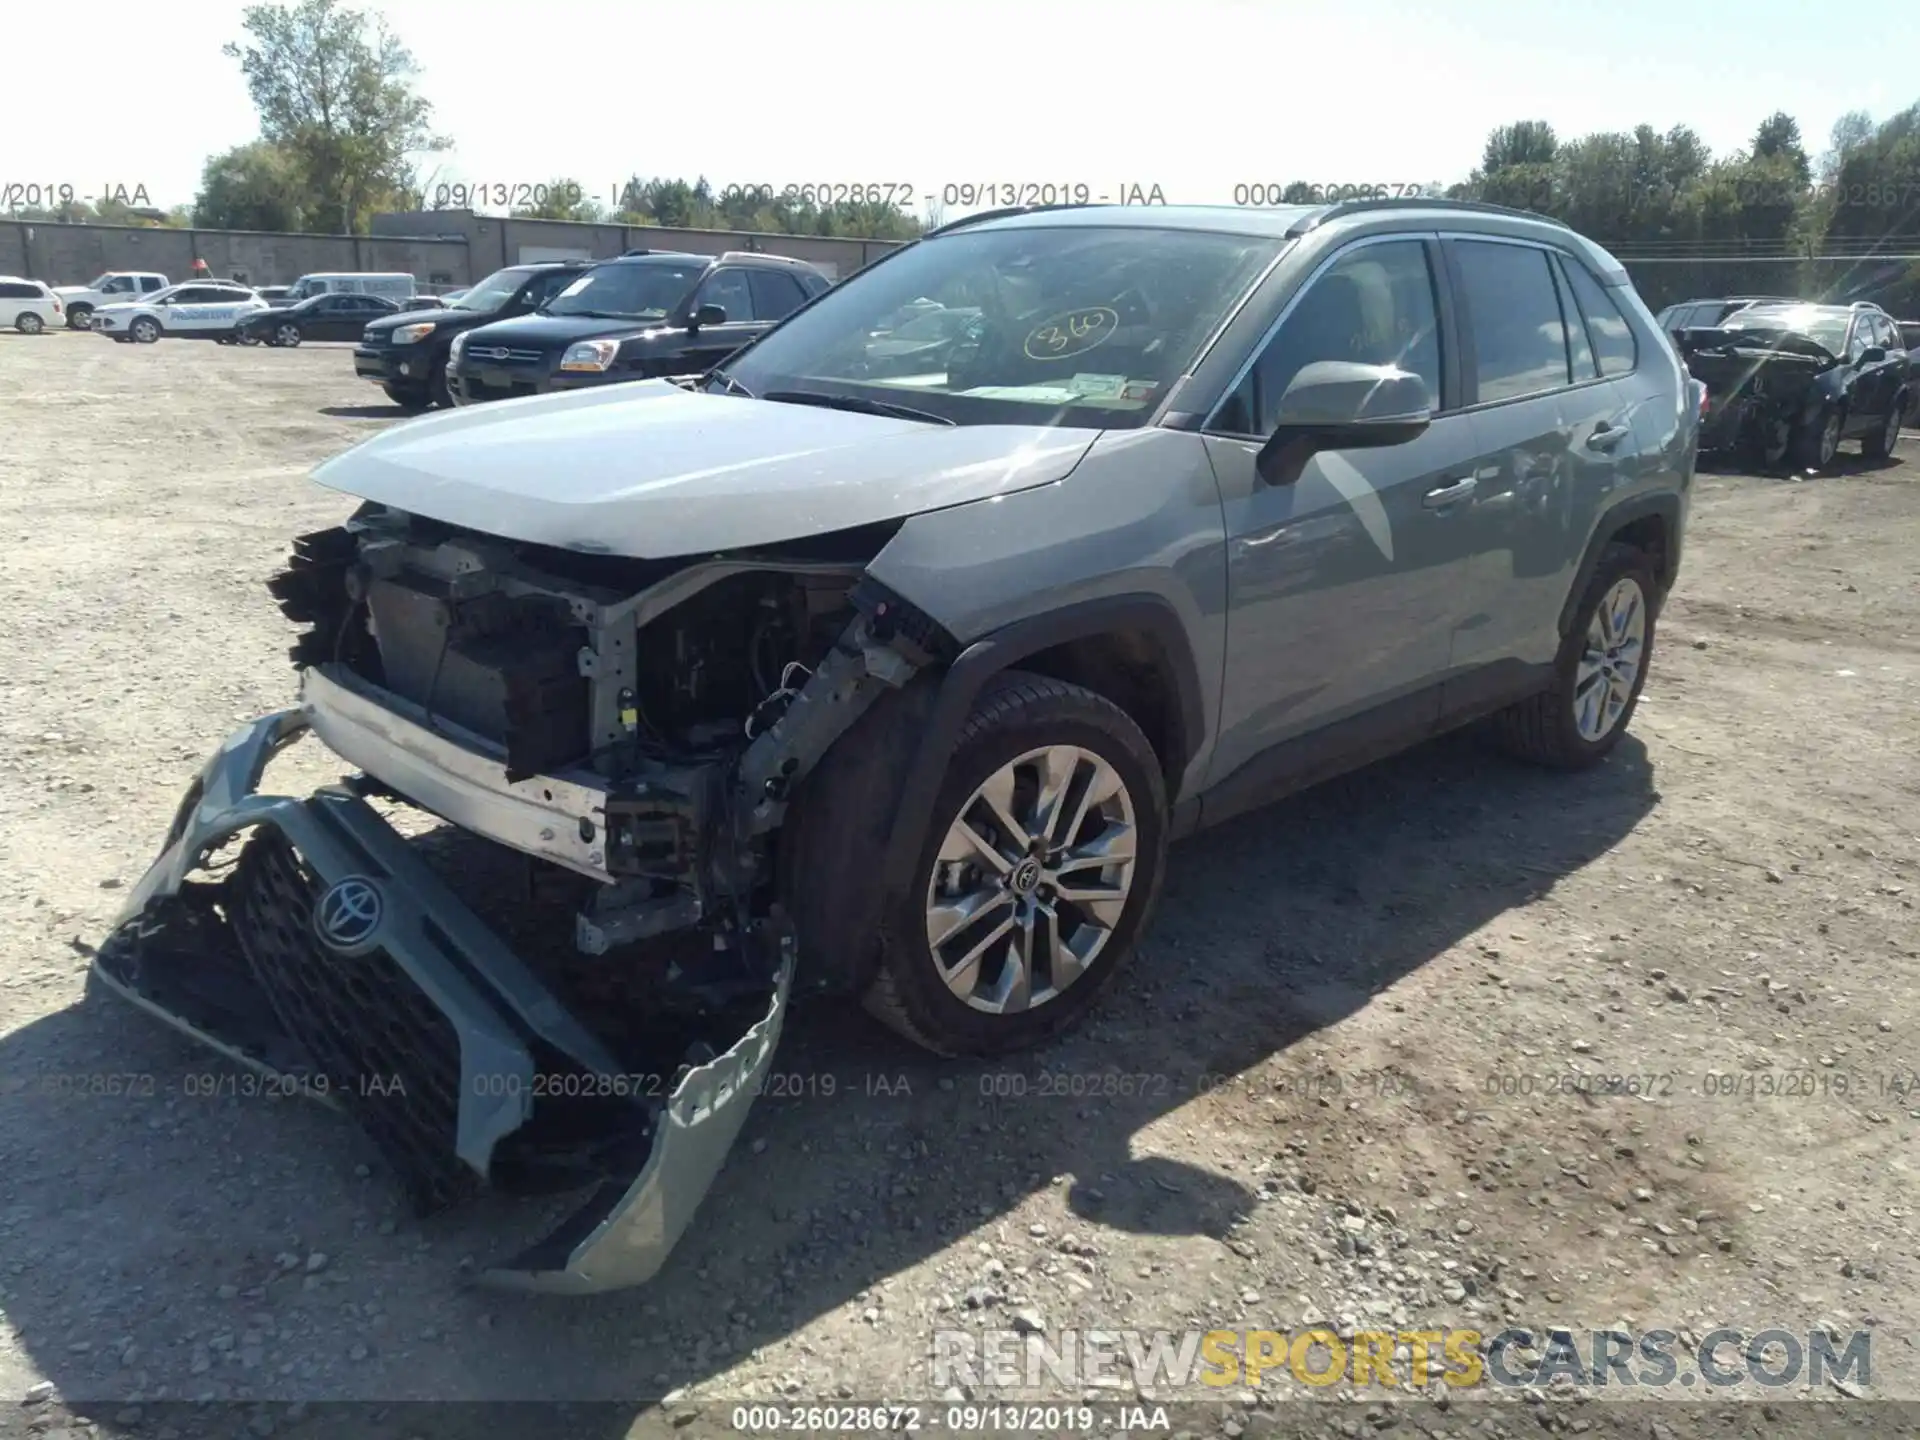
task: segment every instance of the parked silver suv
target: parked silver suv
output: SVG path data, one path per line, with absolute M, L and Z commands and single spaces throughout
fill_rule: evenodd
M 320 467 L 316 478 L 365 502 L 346 526 L 303 537 L 273 593 L 299 624 L 300 705 L 242 730 L 208 763 L 95 968 L 101 980 L 231 1054 L 342 1098 L 428 1208 L 477 1184 L 611 1180 L 566 1228 L 493 1277 L 527 1289 L 594 1290 L 647 1278 L 688 1221 L 766 1073 L 793 986 L 858 996 L 890 1026 L 937 1052 L 987 1054 L 1034 1043 L 1087 1010 L 1150 919 L 1170 840 L 1447 728 L 1482 719 L 1510 750 L 1556 767 L 1591 766 L 1620 742 L 1647 674 L 1657 615 L 1679 565 L 1701 401 L 1615 260 L 1558 223 L 1483 206 L 1419 200 L 1265 211 L 1094 207 L 980 215 L 936 231 L 818 297 L 716 371 L 436 415 L 392 429 Z M 267 760 L 309 729 L 357 774 L 306 799 L 258 793 Z M 466 831 L 466 860 L 404 840 L 374 798 Z M 230 872 L 208 879 L 207 856 L 250 830 Z M 518 867 L 527 901 L 508 904 L 498 876 Z

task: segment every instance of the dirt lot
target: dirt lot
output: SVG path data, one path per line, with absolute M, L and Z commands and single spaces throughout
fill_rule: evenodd
M 310 465 L 399 418 L 332 345 L 287 352 L 0 335 L 0 769 L 0 1428 L 198 1435 L 237 1415 L 258 1433 L 314 1434 L 340 1411 L 172 1410 L 178 1401 L 596 1400 L 564 1432 L 597 1440 L 662 1423 L 652 1398 L 940 1401 L 927 1364 L 934 1329 L 1391 1328 L 1522 1325 L 1873 1332 L 1871 1384 L 1821 1385 L 1825 1400 L 1918 1399 L 1920 1087 L 1920 763 L 1920 456 L 1801 483 L 1710 473 L 1699 480 L 1688 555 L 1633 735 L 1606 767 L 1576 779 L 1539 775 L 1451 739 L 1201 837 L 1175 853 L 1159 923 L 1091 1027 L 1016 1066 L 931 1064 L 855 1013 L 799 1010 L 777 1063 L 789 1093 L 764 1097 L 694 1230 L 654 1285 L 594 1300 L 529 1300 L 472 1288 L 467 1272 L 532 1237 L 541 1216 L 498 1201 L 419 1225 L 350 1123 L 304 1101 L 192 1094 L 194 1077 L 233 1073 L 132 1010 L 82 994 L 87 953 L 146 864 L 192 771 L 237 723 L 287 703 L 289 630 L 262 587 L 292 534 L 338 522 L 350 505 L 303 478 Z M 1256 1434 L 1310 1391 L 1274 1375 L 1258 1391 L 1221 1393 L 1238 1418 L 1176 1412 L 1198 1434 Z M 1409 1418 L 1430 1433 L 1531 1433 L 1513 1393 Z M 344 1434 L 428 1434 L 428 1411 L 358 1411 Z M 1629 1408 L 1599 1400 L 1537 1406 L 1543 1424 L 1585 1430 Z M 1755 1434 L 1760 1404 L 1808 1394 L 1743 1388 L 1714 1408 Z M 1331 1413 L 1350 1435 L 1395 1422 L 1375 1392 Z M 154 1077 L 121 1096 L 73 1094 L 98 1072 Z M 311 744 L 293 780 L 331 777 Z M 1647 1078 L 1598 1090 L 1570 1075 Z

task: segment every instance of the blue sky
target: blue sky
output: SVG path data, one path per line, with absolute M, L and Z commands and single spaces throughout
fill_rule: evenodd
M 708 178 L 716 184 L 880 182 L 939 196 L 950 183 L 1087 183 L 1096 194 L 1156 183 L 1169 202 L 1231 203 L 1236 185 L 1269 182 L 1402 186 L 1463 177 L 1493 125 L 1516 118 L 1547 118 L 1563 136 L 1647 123 L 1693 125 L 1718 152 L 1742 145 L 1773 108 L 1792 112 L 1816 155 L 1840 113 L 1861 107 L 1880 119 L 1920 98 L 1912 67 L 1860 56 L 1810 60 L 1809 42 L 1832 29 L 1833 0 L 1615 0 L 1605 5 L 1554 0 L 1162 0 L 1022 0 L 824 0 L 675 7 L 610 0 L 536 6 L 392 0 L 376 5 L 421 62 L 419 83 L 456 148 L 426 162 L 440 180 L 525 185 L 569 174 L 597 195 L 633 173 Z M 255 121 L 237 65 L 219 47 L 239 32 L 240 4 L 225 0 L 168 0 L 136 49 L 81 43 L 107 27 L 101 14 L 68 28 L 47 10 L 37 28 L 53 63 L 12 65 L 0 93 L 0 183 L 73 184 L 79 194 L 142 186 L 159 206 L 191 200 L 205 156 L 255 136 Z M 69 60 L 90 54 L 85 82 Z

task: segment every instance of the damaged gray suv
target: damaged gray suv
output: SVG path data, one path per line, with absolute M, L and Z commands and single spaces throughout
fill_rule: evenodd
M 335 1101 L 366 1129 L 424 1210 L 479 1187 L 590 1191 L 571 1221 L 489 1275 L 517 1288 L 582 1293 L 653 1275 L 715 1175 L 768 1068 L 791 996 L 841 993 L 931 1051 L 981 1056 L 1032 1044 L 1086 1012 L 1150 922 L 1170 840 L 1471 720 L 1523 757 L 1572 769 L 1606 757 L 1631 719 L 1679 562 L 1699 425 L 1699 396 L 1613 258 L 1555 222 L 1471 203 L 1371 201 L 1271 211 L 1094 207 L 980 215 L 930 234 L 826 292 L 709 374 L 509 402 L 406 422 L 320 466 L 316 479 L 363 502 L 344 525 L 300 538 L 271 591 L 297 625 L 298 705 L 240 730 L 205 766 L 94 968 L 99 981 L 235 1059 Z M 351 773 L 309 796 L 272 793 L 267 764 L 308 731 Z

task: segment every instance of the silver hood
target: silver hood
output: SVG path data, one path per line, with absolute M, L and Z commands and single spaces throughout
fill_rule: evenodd
M 320 465 L 313 479 L 348 494 L 482 533 L 571 550 L 663 559 L 762 545 L 881 522 L 1055 482 L 1072 471 L 1098 432 L 1034 426 L 946 426 L 745 397 L 690 392 L 665 381 L 648 381 L 491 403 L 407 421 Z

